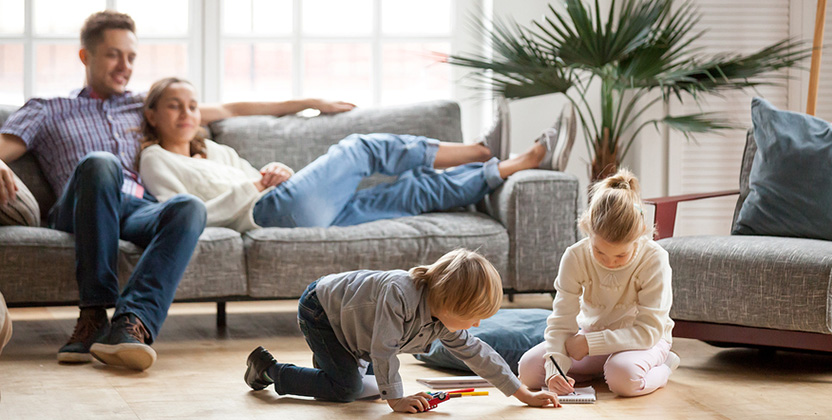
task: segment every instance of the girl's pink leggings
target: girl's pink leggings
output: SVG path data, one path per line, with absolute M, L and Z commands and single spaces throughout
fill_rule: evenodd
M 567 374 L 578 382 L 588 381 L 598 376 L 602 373 L 611 391 L 618 395 L 627 397 L 645 395 L 665 386 L 672 372 L 670 368 L 664 364 L 667 359 L 671 344 L 664 340 L 660 340 L 654 347 L 646 350 L 636 350 L 624 351 L 607 355 L 586 356 L 580 361 L 572 360 L 572 365 Z M 546 342 L 542 342 L 525 353 L 519 361 L 518 371 L 521 382 L 531 389 L 539 389 L 546 386 L 544 360 Z

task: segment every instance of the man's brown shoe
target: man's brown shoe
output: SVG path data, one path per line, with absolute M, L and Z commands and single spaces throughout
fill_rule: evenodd
M 67 343 L 59 349 L 57 356 L 57 361 L 64 363 L 88 363 L 92 361 L 90 350 L 91 345 L 99 339 L 107 334 L 109 323 L 106 311 L 103 307 L 95 307 L 93 308 L 82 308 L 73 333 Z
M 151 338 L 140 319 L 135 314 L 126 314 L 119 317 L 113 321 L 109 334 L 93 344 L 90 350 L 92 356 L 103 363 L 112 366 L 117 366 L 142 371 L 148 369 L 156 360 L 156 352 L 146 343 Z

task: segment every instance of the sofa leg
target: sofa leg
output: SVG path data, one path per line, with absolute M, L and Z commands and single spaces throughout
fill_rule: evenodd
M 226 302 L 217 302 L 217 310 L 216 325 L 218 329 L 225 328 L 227 324 L 226 311 Z
M 514 302 L 514 298 L 515 294 L 514 291 L 508 291 L 507 294 L 508 301 L 512 303 Z

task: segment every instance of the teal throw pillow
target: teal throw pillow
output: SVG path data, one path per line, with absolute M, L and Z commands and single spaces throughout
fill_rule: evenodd
M 513 372 L 517 375 L 518 363 L 523 354 L 530 349 L 543 341 L 547 317 L 551 314 L 551 310 L 537 309 L 501 309 L 492 317 L 482 321 L 478 327 L 472 327 L 468 331 L 492 347 L 507 363 Z M 454 356 L 443 346 L 439 340 L 435 340 L 432 344 L 429 352 L 425 354 L 415 354 L 415 358 L 433 367 L 448 368 L 468 372 L 472 372 L 465 364 Z
M 762 98 L 754 98 L 752 102 L 752 120 L 757 149 L 749 176 L 749 193 L 741 208 L 733 234 L 794 237 L 832 240 L 832 126 L 827 122 L 815 117 L 800 113 L 779 110 Z

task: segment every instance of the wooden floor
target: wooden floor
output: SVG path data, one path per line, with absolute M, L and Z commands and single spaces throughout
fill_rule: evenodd
M 295 318 L 296 301 L 229 303 L 228 329 L 219 333 L 214 326 L 213 304 L 175 304 L 154 347 L 160 358 L 150 370 L 140 373 L 110 368 L 98 363 L 74 366 L 57 364 L 54 354 L 71 332 L 77 315 L 77 308 L 12 309 L 15 335 L 0 358 L 0 419 L 266 419 L 270 420 L 307 419 L 321 420 L 336 419 L 399 418 L 381 401 L 363 401 L 347 404 L 325 403 L 307 399 L 277 396 L 271 389 L 251 392 L 242 379 L 247 354 L 258 345 L 265 345 L 281 360 L 309 366 L 311 354 L 297 328 Z M 419 414 L 420 418 L 489 419 L 781 419 L 832 418 L 832 356 L 786 352 L 767 353 L 748 349 L 719 349 L 698 341 L 679 339 L 673 345 L 683 360 L 667 387 L 647 396 L 627 399 L 614 397 L 602 382 L 594 384 L 600 395 L 597 404 L 543 409 L 529 408 L 491 388 L 491 396 L 448 401 L 432 412 Z M 408 394 L 424 390 L 414 379 L 424 376 L 438 376 L 446 374 L 425 367 L 411 356 L 403 354 L 401 371 Z M 546 295 L 524 296 L 506 307 L 548 307 L 550 300 Z

